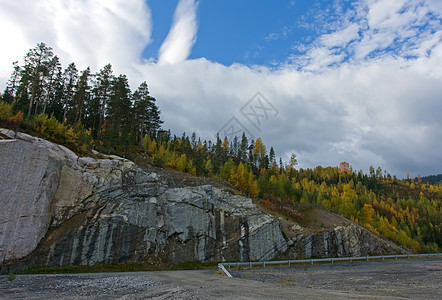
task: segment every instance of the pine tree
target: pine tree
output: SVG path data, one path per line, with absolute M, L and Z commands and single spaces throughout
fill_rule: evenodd
M 161 112 L 158 107 L 155 103 L 155 99 L 153 98 L 152 97 L 152 102 L 149 113 L 148 112 L 147 119 L 147 124 L 148 132 L 154 136 L 155 136 L 163 123 L 160 116 Z
M 17 88 L 19 84 L 20 80 L 21 68 L 18 64 L 18 60 L 13 63 L 13 71 L 11 75 L 10 79 L 7 84 L 7 86 L 3 95 L 2 100 L 3 101 L 9 104 L 13 102 Z
M 227 160 L 227 156 L 222 146 L 222 142 L 218 134 L 216 143 L 213 148 L 213 153 L 214 157 L 213 162 L 213 169 L 214 173 L 218 173 L 219 169 L 224 165 Z
M 147 135 L 151 136 L 152 130 L 150 122 L 150 115 L 152 112 L 152 108 L 154 104 L 155 99 L 149 95 L 148 86 L 146 82 L 142 82 L 137 90 L 133 95 L 134 107 L 134 115 L 137 125 L 136 127 L 138 134 L 140 146 L 141 148 L 142 139 L 146 133 L 146 127 L 147 129 Z
M 98 135 L 100 138 L 103 134 L 102 129 L 104 122 L 107 105 L 109 98 L 109 91 L 112 80 L 113 82 L 112 68 L 111 64 L 106 64 L 96 75 L 96 85 L 94 91 L 95 96 L 100 104 L 100 109 L 98 129 Z
M 26 55 L 24 59 L 25 64 L 22 73 L 22 83 L 29 87 L 30 96 L 27 114 L 27 118 L 29 119 L 31 115 L 34 103 L 35 103 L 35 113 L 37 112 L 39 101 L 43 91 L 43 82 L 48 72 L 47 68 L 50 60 L 53 56 L 52 48 L 47 46 L 43 43 L 39 43 L 35 48 L 31 49 Z
M 72 107 L 73 103 L 73 99 L 78 78 L 78 71 L 76 67 L 75 63 L 70 63 L 66 69 L 63 74 L 64 87 L 63 92 L 63 113 L 62 124 L 66 123 L 67 114 L 70 108 Z
M 47 82 L 45 86 L 45 92 L 46 90 L 43 107 L 42 114 L 46 114 L 46 111 L 49 103 L 54 100 L 55 95 L 56 87 L 57 74 L 60 72 L 61 68 L 61 64 L 60 64 L 58 56 L 54 56 L 50 61 L 48 65 L 48 78 Z
M 110 96 L 108 106 L 106 111 L 107 129 L 107 138 L 111 145 L 111 146 L 115 147 L 122 144 L 122 145 L 127 146 L 129 141 L 132 122 L 131 113 L 131 93 L 128 81 L 126 75 L 120 75 L 113 80 L 110 86 Z
M 49 112 L 55 116 L 60 122 L 63 120 L 63 108 L 65 81 L 63 73 L 64 73 L 61 66 L 57 66 L 57 73 L 55 77 L 55 80 L 53 84 L 54 88 L 53 93 L 48 99 L 48 103 L 47 107 L 48 111 Z
M 244 132 L 243 132 L 240 145 L 239 144 L 238 154 L 239 160 L 244 163 L 247 162 L 248 141 L 248 140 Z
M 90 99 L 90 90 L 89 79 L 91 75 L 90 66 L 86 70 L 82 71 L 81 75 L 78 80 L 75 89 L 75 93 L 73 98 L 72 109 L 72 118 L 75 123 L 82 121 L 83 114 L 87 103 Z
M 270 150 L 269 155 L 269 159 L 271 163 L 276 163 L 275 156 L 275 152 L 273 147 L 271 147 Z

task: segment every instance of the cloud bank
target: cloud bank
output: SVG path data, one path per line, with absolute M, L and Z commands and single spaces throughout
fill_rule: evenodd
M 108 63 L 112 63 L 116 71 L 122 73 L 129 72 L 133 65 L 140 63 L 139 55 L 150 42 L 152 28 L 150 11 L 144 0 L 125 1 L 119 0 L 109 0 L 105 1 L 95 0 L 80 1 L 76 0 L 55 0 L 35 1 L 31 0 L 7 1 L 1 0 L 0 5 L 0 35 L 5 41 L 1 49 L 0 70 L 1 80 L 12 71 L 12 62 L 21 60 L 27 51 L 38 43 L 43 42 L 52 47 L 65 66 L 71 62 L 75 62 L 79 68 L 83 69 L 90 65 L 94 71 Z
M 70 60 L 91 66 L 94 71 L 109 61 L 115 69 L 126 73 L 131 80 L 132 90 L 143 80 L 148 82 L 151 94 L 156 97 L 166 122 L 164 126 L 176 134 L 196 132 L 203 138 L 210 139 L 234 116 L 256 136 L 262 136 L 266 145 L 273 145 L 280 156 L 287 160 L 292 152 L 298 154 L 300 167 L 335 166 L 345 159 L 355 168 L 367 172 L 370 165 L 379 166 L 403 178 L 408 171 L 415 175 L 442 173 L 442 102 L 440 98 L 442 94 L 442 6 L 438 0 L 419 1 L 415 0 L 401 1 L 375 0 L 355 1 L 352 8 L 345 8 L 336 1 L 332 10 L 317 13 L 316 25 L 322 34 L 309 44 L 293 45 L 293 54 L 275 68 L 237 64 L 227 66 L 204 59 L 187 60 L 197 34 L 196 1 L 184 0 L 179 2 L 171 29 L 159 52 L 159 62 L 139 60 L 141 53 L 150 40 L 151 21 L 149 9 L 143 1 L 124 2 L 120 1 L 54 1 L 39 4 L 29 0 L 26 5 L 0 2 L 1 35 L 14 42 L 8 47 L 2 47 L 0 62 L 0 80 L 5 81 L 11 70 L 11 62 L 24 56 L 24 52 L 41 40 L 52 46 L 57 54 Z M 241 115 L 240 109 L 259 90 L 279 111 L 278 117 L 268 119 L 258 131 Z M 334 15 L 330 18 L 323 17 L 325 13 Z

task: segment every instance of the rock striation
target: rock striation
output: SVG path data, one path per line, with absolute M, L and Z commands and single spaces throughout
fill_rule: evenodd
M 355 257 L 380 254 L 388 254 L 405 253 L 407 249 L 403 249 L 392 243 L 384 240 L 358 225 L 354 224 L 349 224 L 345 226 L 337 225 L 330 230 L 319 232 L 306 234 L 300 233 L 292 237 L 287 239 L 288 249 L 285 255 L 291 258 L 304 257 L 302 258 L 321 257 Z
M 173 263 L 188 261 L 236 261 L 267 260 L 283 256 L 294 257 L 364 255 L 368 253 L 390 253 L 399 251 L 389 244 L 356 225 L 335 227 L 332 231 L 312 234 L 281 231 L 280 220 L 259 210 L 251 199 L 233 193 L 226 189 L 207 184 L 183 186 L 169 180 L 167 171 L 157 172 L 141 168 L 130 161 L 116 156 L 102 156 L 98 158 L 79 157 L 67 148 L 19 132 L 16 140 L 0 140 L 0 155 L 2 163 L 0 169 L 0 262 L 4 269 L 12 265 L 24 267 L 35 265 L 92 265 L 96 263 L 125 262 L 142 262 L 154 257 Z M 15 133 L 1 128 L 0 133 L 13 137 Z
M 67 148 L 18 132 L 17 139 L 7 140 L 0 140 L 0 156 L 1 160 L 0 173 L 0 204 L 2 208 L 0 212 L 0 262 L 21 258 L 32 252 L 47 232 L 51 224 L 55 226 L 68 219 L 76 213 L 81 203 L 95 193 L 121 185 L 123 172 L 133 166 L 132 162 L 114 157 L 98 160 L 87 158 L 80 158 Z M 13 137 L 15 133 L 9 130 L 1 129 L 1 133 Z

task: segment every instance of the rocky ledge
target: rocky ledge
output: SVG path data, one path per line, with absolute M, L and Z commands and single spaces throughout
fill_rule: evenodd
M 36 265 L 92 265 L 96 263 L 125 262 L 142 262 L 151 257 L 157 257 L 171 263 L 178 263 L 186 261 L 235 261 L 266 260 L 284 256 L 293 257 L 365 255 L 371 253 L 398 253 L 400 249 L 352 223 L 345 226 L 337 226 L 326 232 L 304 234 L 298 230 L 282 230 L 281 220 L 260 211 L 251 199 L 236 194 L 231 191 L 208 184 L 189 186 L 176 185 L 168 177 L 168 170 L 151 171 L 141 168 L 130 161 L 119 157 L 102 155 L 98 158 L 79 157 L 67 148 L 19 132 L 15 140 L 0 140 L 0 156 L 2 160 L 0 171 L 0 261 L 3 271 L 13 266 L 20 269 Z M 14 137 L 14 132 L 0 128 L 4 135 Z

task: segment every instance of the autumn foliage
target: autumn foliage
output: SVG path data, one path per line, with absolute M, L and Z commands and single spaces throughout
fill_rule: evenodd
M 14 124 L 20 124 L 23 120 L 23 113 L 20 111 L 16 113 L 17 114 L 9 118 L 9 121 L 13 123 Z
M 349 162 L 341 162 L 339 166 L 319 167 L 312 169 L 295 169 L 298 162 L 296 154 L 291 154 L 288 164 L 284 164 L 281 158 L 277 162 L 273 146 L 269 151 L 260 137 L 250 140 L 244 134 L 231 140 L 217 136 L 215 142 L 198 139 L 195 133 L 190 137 L 185 134 L 177 136 L 161 128 L 160 112 L 149 92 L 145 82 L 132 94 L 126 75 L 113 76 L 110 63 L 92 77 L 89 67 L 79 74 L 73 62 L 63 72 L 57 56 L 53 56 L 52 49 L 41 43 L 27 54 L 28 58 L 46 52 L 52 59 L 44 64 L 16 66 L 0 103 L 0 124 L 15 130 L 20 127 L 27 132 L 66 146 L 79 154 L 88 154 L 93 147 L 101 152 L 118 154 L 127 157 L 135 153 L 143 155 L 143 159 L 156 166 L 169 168 L 199 176 L 212 177 L 226 182 L 246 195 L 255 199 L 264 209 L 301 223 L 303 219 L 302 209 L 306 207 L 318 207 L 337 213 L 358 223 L 370 230 L 417 252 L 438 252 L 442 250 L 442 183 L 428 184 L 419 175 L 416 182 L 409 173 L 406 180 L 399 180 L 381 169 L 370 166 L 368 173 L 353 170 Z M 44 72 L 33 72 L 43 67 L 51 67 Z M 22 110 L 28 116 L 24 121 Z M 33 77 L 33 85 L 28 80 Z
M 432 185 L 398 179 L 387 174 L 381 169 L 371 167 L 368 175 L 361 171 L 357 172 L 353 170 L 348 162 L 343 162 L 337 167 L 318 167 L 314 169 L 295 169 L 295 163 L 278 166 L 275 159 L 271 160 L 261 139 L 248 141 L 244 136 L 241 144 L 239 140 L 229 141 L 220 139 L 214 144 L 184 135 L 180 138 L 175 136 L 161 143 L 155 140 L 148 140 L 145 147 L 153 162 L 162 165 L 201 176 L 215 176 L 228 182 L 249 196 L 260 198 L 259 204 L 265 209 L 300 223 L 305 221 L 301 212 L 303 208 L 316 206 L 342 215 L 362 225 L 373 232 L 388 238 L 416 252 L 438 252 L 442 247 L 442 238 L 440 232 L 442 225 L 441 211 L 442 195 L 442 185 Z

